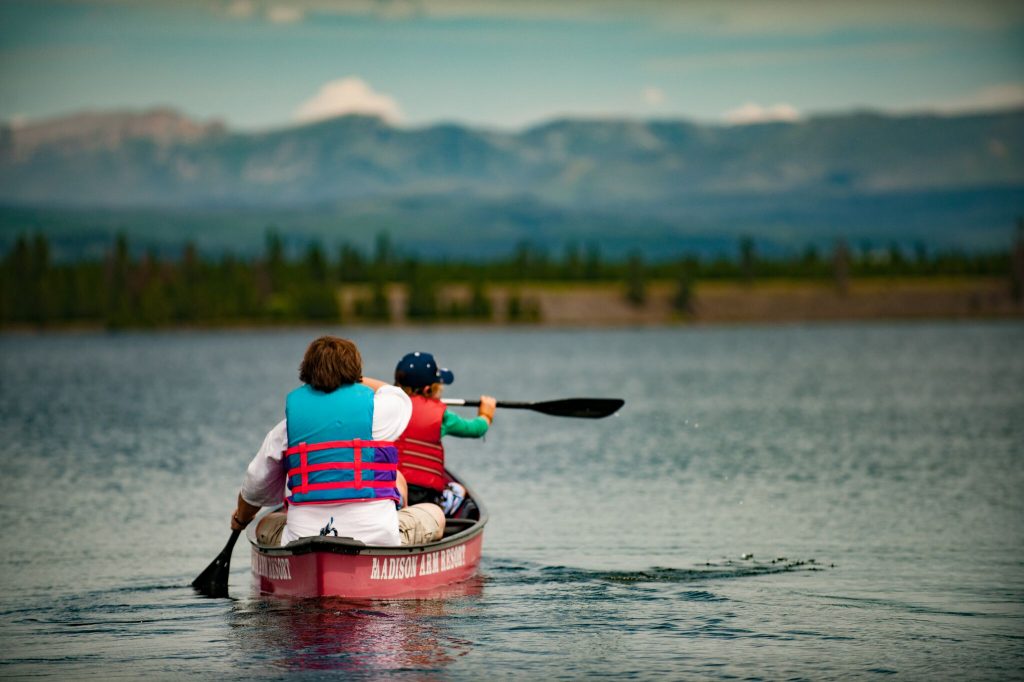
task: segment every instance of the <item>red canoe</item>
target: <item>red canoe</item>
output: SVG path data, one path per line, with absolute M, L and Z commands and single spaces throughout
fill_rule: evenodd
M 488 516 L 479 501 L 467 487 L 467 496 L 458 513 L 466 518 L 447 518 L 444 538 L 434 543 L 393 547 L 369 546 L 347 537 L 304 537 L 283 547 L 260 546 L 255 539 L 255 523 L 250 525 L 247 535 L 251 545 L 254 586 L 260 593 L 299 597 L 333 596 L 351 598 L 417 598 L 439 592 L 443 587 L 466 580 L 476 572 L 482 551 L 483 532 Z

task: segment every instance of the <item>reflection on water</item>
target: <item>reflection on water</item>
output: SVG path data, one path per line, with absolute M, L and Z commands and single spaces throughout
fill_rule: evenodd
M 239 649 L 268 658 L 273 666 L 289 670 L 329 670 L 353 672 L 409 670 L 440 673 L 457 658 L 469 652 L 473 642 L 452 633 L 451 619 L 460 617 L 474 608 L 473 598 L 482 595 L 484 579 L 477 576 L 460 584 L 449 586 L 425 599 L 384 601 L 368 600 L 348 601 L 335 598 L 291 599 L 253 595 L 252 599 L 237 603 L 230 617 L 234 640 Z

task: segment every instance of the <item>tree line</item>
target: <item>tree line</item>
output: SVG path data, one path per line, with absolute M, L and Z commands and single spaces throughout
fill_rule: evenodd
M 244 260 L 229 253 L 212 256 L 187 243 L 176 258 L 159 257 L 154 251 L 134 252 L 125 236 L 116 236 L 104 259 L 55 262 L 45 235 L 20 235 L 0 262 L 0 325 L 103 324 L 109 328 L 344 321 L 386 322 L 398 316 L 414 321 L 455 320 L 489 321 L 496 318 L 496 289 L 500 287 L 503 321 L 528 322 L 540 320 L 539 302 L 519 290 L 520 284 L 545 282 L 618 283 L 631 306 L 646 306 L 649 281 L 674 281 L 673 307 L 683 316 L 691 312 L 696 284 L 704 280 L 733 280 L 751 285 L 757 280 L 782 278 L 831 281 L 844 294 L 852 278 L 899 276 L 1010 276 L 1015 297 L 1020 297 L 1024 266 L 1024 227 L 1019 226 L 1014 249 L 995 253 L 933 252 L 921 244 L 908 251 L 894 244 L 882 248 L 866 243 L 851 247 L 841 240 L 827 253 L 812 245 L 795 256 L 762 257 L 753 238 L 740 238 L 734 255 L 709 258 L 688 257 L 649 261 L 637 251 L 617 260 L 604 257 L 598 244 L 568 243 L 557 257 L 529 243 L 521 243 L 508 256 L 483 262 L 466 259 L 424 259 L 396 250 L 386 234 L 379 235 L 369 253 L 346 242 L 330 253 L 319 241 L 309 241 L 300 253 L 288 253 L 280 232 L 268 231 L 262 255 Z M 441 294 L 453 284 L 462 292 L 456 296 Z

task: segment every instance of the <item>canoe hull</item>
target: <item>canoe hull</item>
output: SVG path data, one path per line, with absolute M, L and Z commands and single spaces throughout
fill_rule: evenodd
M 256 524 L 251 524 L 247 534 L 251 544 L 253 585 L 259 593 L 292 597 L 391 598 L 418 598 L 450 592 L 446 587 L 465 581 L 474 575 L 479 564 L 483 545 L 483 533 L 488 516 L 475 494 L 464 484 L 466 495 L 458 518 L 446 519 L 445 537 L 438 541 L 423 545 L 406 545 L 395 547 L 368 546 L 348 538 L 329 536 L 301 538 L 284 546 L 260 546 L 255 537 Z M 456 482 L 460 480 L 449 471 L 449 477 Z
M 442 587 L 468 579 L 476 572 L 481 555 L 484 534 L 480 532 L 465 541 L 434 549 L 415 548 L 402 552 L 400 548 L 390 551 L 374 549 L 361 554 L 345 554 L 317 551 L 300 554 L 274 555 L 257 547 L 252 546 L 252 571 L 254 584 L 261 593 L 297 597 L 334 596 L 349 598 L 414 598 L 428 594 Z

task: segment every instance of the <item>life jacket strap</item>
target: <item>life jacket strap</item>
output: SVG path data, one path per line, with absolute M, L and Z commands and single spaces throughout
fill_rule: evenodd
M 319 443 L 308 444 L 302 441 L 297 445 L 290 447 L 284 451 L 284 455 L 301 454 L 302 451 L 309 452 L 321 451 L 321 450 L 342 448 L 383 447 L 395 446 L 395 442 L 391 441 L 381 441 L 355 439 L 347 441 L 327 441 Z
M 443 452 L 443 448 L 440 443 L 435 443 L 422 440 L 405 437 L 403 436 L 400 440 L 403 442 L 419 446 L 435 452 Z
M 401 466 L 408 468 L 415 469 L 431 474 L 435 475 L 439 475 L 437 469 L 416 464 L 410 462 L 406 462 Z M 443 468 L 441 471 L 443 472 Z
M 424 453 L 408 448 L 401 449 L 401 454 L 434 462 L 443 467 L 444 462 L 442 457 L 437 456 Z
M 284 455 L 299 455 L 299 465 L 286 471 L 286 477 L 301 476 L 301 483 L 292 490 L 292 496 L 306 494 L 318 490 L 376 488 L 395 488 L 396 480 L 376 480 L 372 475 L 367 479 L 363 478 L 363 471 L 394 471 L 397 478 L 398 462 L 364 462 L 362 456 L 363 448 L 395 447 L 395 442 L 355 439 L 345 441 L 328 441 L 310 444 L 302 442 L 285 450 Z M 347 448 L 353 450 L 353 462 L 328 462 L 309 464 L 307 453 L 340 448 Z M 309 483 L 309 474 L 329 470 L 353 470 L 354 480 L 317 483 Z

